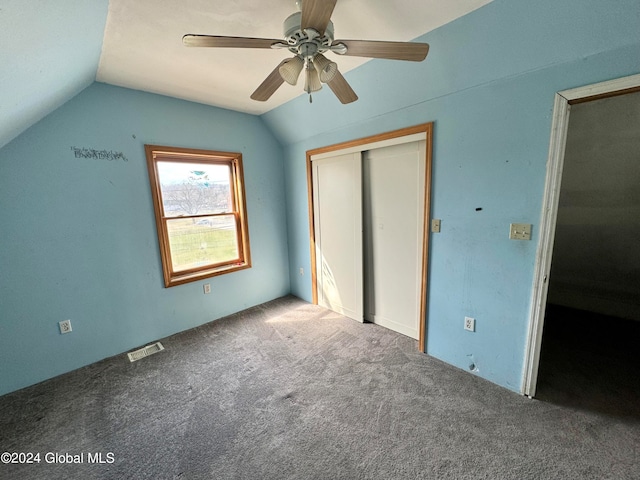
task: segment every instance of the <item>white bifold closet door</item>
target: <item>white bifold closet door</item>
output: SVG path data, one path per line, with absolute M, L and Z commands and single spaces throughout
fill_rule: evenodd
M 360 152 L 356 152 L 313 161 L 314 222 L 316 255 L 316 273 L 318 293 L 318 304 L 363 323 L 363 265 L 362 214 L 362 164 Z
M 422 140 L 379 147 L 346 154 L 338 153 L 312 161 L 316 279 L 318 304 L 361 322 L 365 320 L 381 325 L 418 340 L 421 301 L 426 157 L 426 142 Z

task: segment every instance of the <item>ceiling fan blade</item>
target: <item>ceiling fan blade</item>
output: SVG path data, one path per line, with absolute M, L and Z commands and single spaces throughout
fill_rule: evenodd
M 285 59 L 274 69 L 253 93 L 250 98 L 257 101 L 267 101 L 284 82 L 282 77 L 279 72 L 279 68 L 290 59 Z
M 421 61 L 425 59 L 429 50 L 429 45 L 425 43 L 407 42 L 374 41 L 362 40 L 335 40 L 332 45 L 342 44 L 347 47 L 347 51 L 343 55 L 352 56 L 413 61 Z M 335 52 L 340 54 L 339 49 Z
M 334 77 L 331 81 L 327 83 L 342 104 L 347 104 L 358 100 L 358 97 L 346 80 L 338 70 Z
M 271 48 L 275 45 L 283 45 L 284 41 L 277 39 L 254 38 L 246 37 L 236 37 L 222 36 L 200 35 L 188 34 L 183 36 L 182 40 L 184 45 L 190 47 L 216 47 L 239 48 Z
M 337 0 L 303 0 L 302 5 L 301 28 L 303 30 L 307 28 L 312 28 L 319 32 L 321 36 L 323 35 L 328 24 L 336 4 Z

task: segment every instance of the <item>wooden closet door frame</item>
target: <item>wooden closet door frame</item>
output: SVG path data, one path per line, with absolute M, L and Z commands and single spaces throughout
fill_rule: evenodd
M 431 209 L 431 193 L 433 130 L 433 122 L 422 124 L 336 144 L 307 151 L 306 156 L 310 247 L 312 299 L 312 304 L 318 304 L 316 268 L 316 249 L 315 238 L 313 177 L 312 158 L 341 151 L 363 151 L 384 146 L 388 142 L 405 137 L 417 136 L 416 140 L 426 140 L 426 146 L 424 196 L 424 215 L 421 278 L 419 316 L 419 333 L 418 346 L 420 351 L 424 353 L 426 348 L 426 325 L 429 241 Z

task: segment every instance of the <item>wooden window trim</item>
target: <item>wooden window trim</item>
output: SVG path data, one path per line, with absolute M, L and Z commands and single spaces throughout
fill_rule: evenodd
M 243 167 L 241 153 L 203 150 L 153 145 L 145 145 L 145 149 L 155 216 L 165 287 L 169 287 L 237 271 L 251 267 L 251 261 Z M 164 211 L 157 164 L 162 161 L 216 164 L 222 164 L 230 166 L 230 186 L 232 202 L 232 211 L 221 214 L 210 214 L 192 215 L 187 218 L 208 217 L 226 215 L 234 215 L 236 224 L 236 234 L 238 249 L 238 261 L 219 263 L 177 272 L 173 270 L 167 227 L 167 222 L 176 217 L 165 216 Z

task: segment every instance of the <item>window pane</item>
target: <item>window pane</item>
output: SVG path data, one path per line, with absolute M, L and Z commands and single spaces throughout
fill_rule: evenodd
M 239 259 L 239 252 L 237 240 L 235 215 L 223 215 L 221 216 L 178 219 L 167 219 L 167 228 L 170 246 L 173 270 L 177 272 L 214 264 L 229 262 Z
M 177 217 L 183 215 L 198 215 L 231 212 L 232 208 L 230 185 L 230 167 L 226 165 L 178 162 L 158 161 L 157 166 L 165 217 Z

